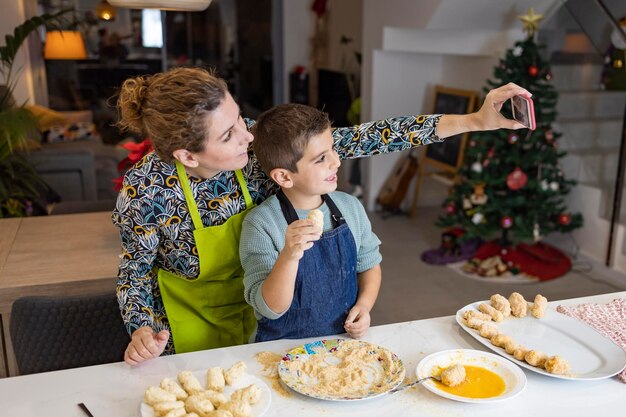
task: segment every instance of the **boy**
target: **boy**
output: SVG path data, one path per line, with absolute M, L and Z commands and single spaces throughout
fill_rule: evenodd
M 269 198 L 250 213 L 244 221 L 240 244 L 240 256 L 244 271 L 245 300 L 255 309 L 258 324 L 256 342 L 285 338 L 289 339 L 324 336 L 346 332 L 353 338 L 361 338 L 370 326 L 370 311 L 376 301 L 381 281 L 379 241 L 373 232 L 363 206 L 355 197 L 336 191 L 339 158 L 334 150 L 329 118 L 326 114 L 308 106 L 293 104 L 276 106 L 260 116 L 254 128 L 254 151 L 262 167 L 281 189 L 277 195 Z M 323 230 L 306 216 L 316 208 L 323 213 L 324 223 Z

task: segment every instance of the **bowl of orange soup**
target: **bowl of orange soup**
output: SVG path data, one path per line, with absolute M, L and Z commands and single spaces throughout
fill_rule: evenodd
M 516 365 L 498 355 L 482 351 L 466 349 L 453 349 L 434 353 L 421 360 L 416 369 L 416 375 L 418 379 L 430 376 L 439 376 L 446 368 L 459 364 L 465 368 L 465 380 L 458 385 L 451 387 L 432 379 L 425 381 L 422 385 L 432 392 L 445 398 L 464 402 L 477 403 L 503 401 L 514 397 L 522 392 L 526 385 L 526 377 L 523 371 Z

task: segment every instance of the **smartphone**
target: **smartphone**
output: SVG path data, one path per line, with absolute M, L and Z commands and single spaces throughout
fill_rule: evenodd
M 513 119 L 521 123 L 527 128 L 531 130 L 535 130 L 536 126 L 534 111 L 534 107 L 532 99 L 529 99 L 518 95 L 511 98 L 511 102 L 512 114 Z

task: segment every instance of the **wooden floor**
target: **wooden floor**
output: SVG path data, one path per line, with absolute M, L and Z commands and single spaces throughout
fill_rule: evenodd
M 383 282 L 377 302 L 372 312 L 372 321 L 375 325 L 414 320 L 453 314 L 460 308 L 472 302 L 485 299 L 495 293 L 509 294 L 515 290 L 529 299 L 539 292 L 549 299 L 563 299 L 626 290 L 626 276 L 602 266 L 583 259 L 575 260 L 573 270 L 563 277 L 549 281 L 523 285 L 494 283 L 486 283 L 462 276 L 448 267 L 430 265 L 421 261 L 420 256 L 422 252 L 439 246 L 441 231 L 434 224 L 441 211 L 439 208 L 418 208 L 417 217 L 411 218 L 400 216 L 391 217 L 383 220 L 379 214 L 369 213 L 374 231 L 381 240 Z

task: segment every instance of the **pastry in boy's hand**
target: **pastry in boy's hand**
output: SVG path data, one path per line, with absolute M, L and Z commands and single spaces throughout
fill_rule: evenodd
M 317 209 L 312 209 L 314 210 L 310 210 L 307 216 L 307 219 L 313 220 L 313 221 L 316 226 L 316 227 L 320 234 L 323 232 L 324 222 L 324 217 L 323 212 Z

